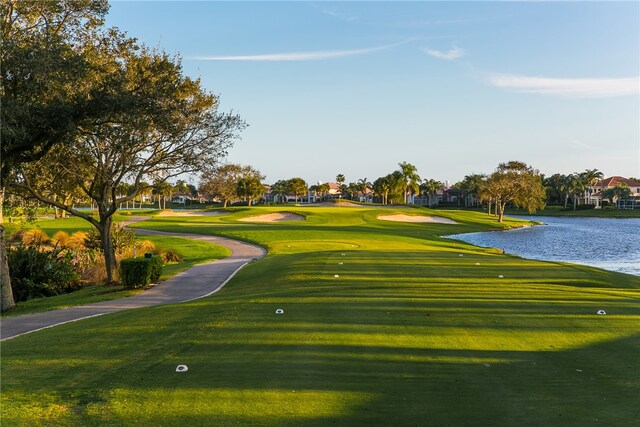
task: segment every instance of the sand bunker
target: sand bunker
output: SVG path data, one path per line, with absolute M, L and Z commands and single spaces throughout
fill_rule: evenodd
M 280 212 L 278 213 L 266 214 L 239 219 L 239 221 L 252 222 L 269 222 L 292 221 L 306 220 L 304 216 L 287 212 Z
M 378 219 L 382 220 L 398 222 L 426 223 L 454 224 L 459 224 L 451 219 L 441 217 L 423 216 L 416 216 L 401 214 L 395 214 L 393 215 L 384 215 L 378 216 Z
M 156 215 L 161 217 L 166 216 L 217 216 L 226 215 L 230 212 L 216 211 L 183 211 L 164 210 Z

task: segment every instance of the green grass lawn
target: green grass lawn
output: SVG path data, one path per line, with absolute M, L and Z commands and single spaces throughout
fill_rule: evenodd
M 2 425 L 217 425 L 336 425 L 583 426 L 592 425 L 635 426 L 640 416 L 638 401 L 640 386 L 640 278 L 582 266 L 526 260 L 438 237 L 443 234 L 485 230 L 496 225 L 481 213 L 444 211 L 439 214 L 456 219 L 460 225 L 388 223 L 376 219 L 377 214 L 393 212 L 388 209 L 303 208 L 291 207 L 286 210 L 306 215 L 307 221 L 272 224 L 237 223 L 236 219 L 277 208 L 236 209 L 224 217 L 160 217 L 138 226 L 226 235 L 268 246 L 270 255 L 245 267 L 218 295 L 190 302 L 117 313 L 34 333 L 2 343 Z M 186 373 L 175 373 L 177 364 L 189 365 Z M 604 317 L 595 314 L 600 308 L 608 312 Z M 424 209 L 410 213 L 439 213 Z

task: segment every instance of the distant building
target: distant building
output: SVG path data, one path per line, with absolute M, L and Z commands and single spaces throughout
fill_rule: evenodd
M 603 199 L 602 196 L 603 191 L 611 188 L 615 188 L 620 183 L 625 184 L 629 187 L 631 194 L 629 198 L 623 201 L 619 201 L 619 207 L 624 208 L 640 208 L 640 182 L 619 176 L 613 176 L 608 178 L 600 180 L 596 184 L 588 186 L 582 199 L 587 204 L 592 204 L 596 206 L 596 208 L 601 208 Z
M 172 203 L 184 205 L 190 204 L 194 199 L 190 194 L 181 193 L 177 193 L 172 195 L 171 202 Z

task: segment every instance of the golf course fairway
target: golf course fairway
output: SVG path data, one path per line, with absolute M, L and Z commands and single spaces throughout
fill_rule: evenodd
M 422 209 L 286 207 L 230 209 L 230 215 L 210 216 L 156 217 L 135 227 L 187 233 L 213 234 L 253 242 L 268 249 L 268 256 L 245 267 L 216 295 L 186 303 L 126 311 L 59 326 L 2 342 L 2 427 L 19 425 L 124 426 L 325 425 L 358 426 L 638 426 L 640 414 L 640 278 L 578 265 L 526 260 L 439 236 L 501 228 L 495 219 L 481 213 Z M 377 216 L 395 214 L 447 217 L 458 224 L 382 221 Z M 240 219 L 280 212 L 302 215 L 305 220 L 270 223 L 244 222 Z M 506 219 L 504 228 L 528 224 Z M 177 365 L 187 365 L 187 372 L 176 372 Z

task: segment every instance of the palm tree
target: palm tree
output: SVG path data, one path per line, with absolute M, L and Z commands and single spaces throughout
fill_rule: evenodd
M 406 162 L 399 163 L 400 169 L 405 185 L 403 199 L 403 201 L 406 205 L 407 201 L 407 192 L 411 192 L 412 195 L 419 191 L 420 176 L 417 173 L 417 168 L 413 165 Z
M 276 196 L 278 196 L 276 202 L 281 204 L 283 200 L 286 200 L 286 196 L 288 188 L 287 187 L 287 181 L 283 180 L 279 180 L 271 186 L 271 193 Z
M 154 184 L 154 192 L 158 197 L 158 209 L 166 209 L 166 198 L 172 194 L 173 188 L 171 184 L 165 181 L 157 181 Z
M 358 180 L 356 185 L 358 189 L 362 194 L 365 201 L 366 203 L 366 193 L 367 189 L 371 189 L 372 187 L 372 183 L 368 182 L 367 178 L 366 177 Z
M 595 186 L 599 181 L 601 181 L 604 176 L 602 172 L 597 169 L 587 169 L 580 174 L 584 180 L 586 188 L 585 189 L 589 196 L 591 195 L 592 191 L 589 187 Z
M 573 210 L 576 211 L 578 198 L 579 193 L 584 193 L 586 187 L 586 183 L 584 178 L 581 174 L 575 173 L 568 176 L 567 192 L 573 194 Z
M 553 202 L 560 203 L 564 193 L 564 183 L 567 178 L 563 175 L 557 173 L 549 177 L 545 177 L 543 181 L 544 185 L 546 189 L 547 197 L 547 204 L 551 204 Z
M 373 183 L 372 187 L 375 192 L 381 199 L 382 204 L 387 204 L 388 198 L 389 193 L 391 189 L 390 175 L 386 175 L 388 176 L 377 178 Z
M 431 207 L 432 201 L 433 196 L 436 196 L 438 191 L 444 189 L 444 185 L 442 182 L 431 179 L 425 179 L 421 187 L 422 192 L 428 197 L 428 206 Z
M 620 203 L 620 201 L 628 199 L 631 194 L 631 191 L 629 187 L 626 183 L 619 182 L 616 187 L 608 188 L 602 192 L 602 197 L 608 199 L 613 204 L 615 199 L 618 206 Z
M 480 199 L 480 195 L 479 194 L 482 186 L 487 177 L 483 174 L 472 174 L 470 175 L 466 175 L 462 181 L 456 184 L 456 187 L 460 189 L 464 195 L 465 203 L 465 207 L 472 205 L 477 206 Z
M 406 201 L 406 181 L 404 176 L 401 171 L 398 170 L 387 176 L 390 184 L 390 191 L 391 203 L 398 203 L 398 201 L 404 197 Z

